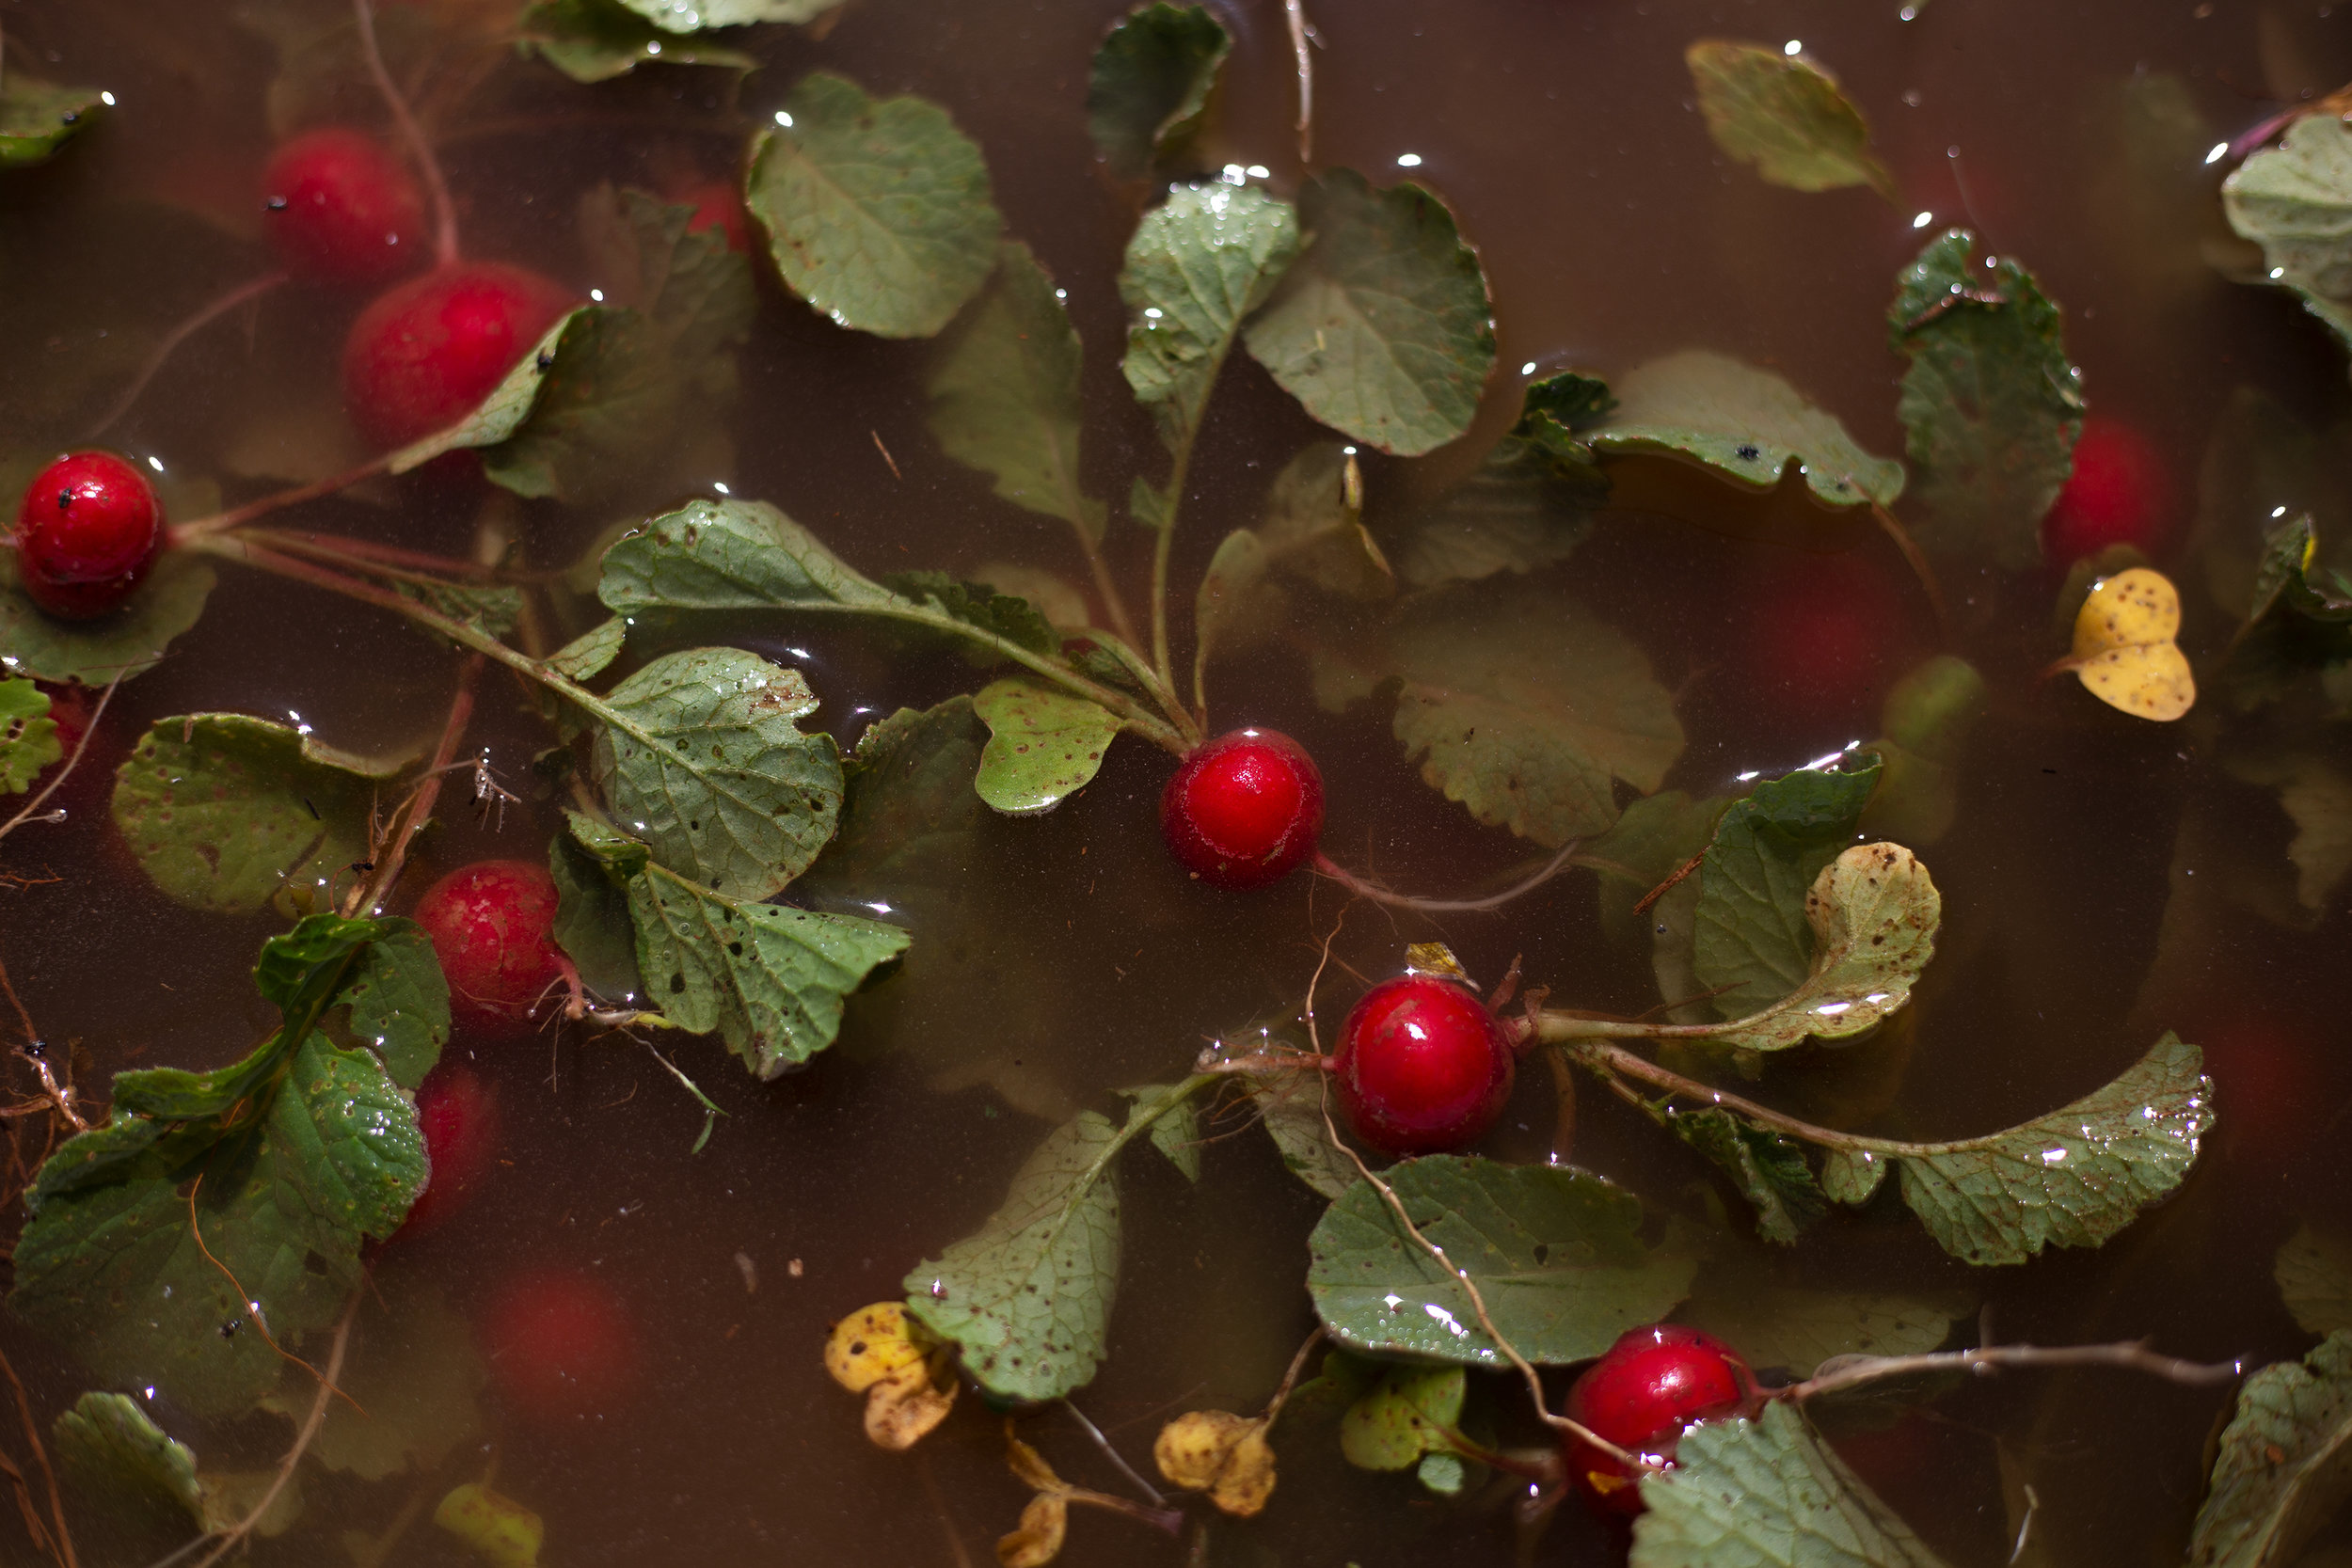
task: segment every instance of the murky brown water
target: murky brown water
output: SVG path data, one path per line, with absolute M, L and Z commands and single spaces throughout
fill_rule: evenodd
M 1940 0 L 1906 24 L 1893 0 L 1838 5 L 1324 0 L 1316 155 L 1388 180 L 1407 152 L 1484 250 L 1503 367 L 1476 436 L 1420 463 L 1368 467 L 1375 515 L 1398 515 L 1462 473 L 1513 415 L 1518 364 L 1620 372 L 1664 351 L 1702 345 L 1777 370 L 1883 453 L 1901 450 L 1882 311 L 1919 210 L 1978 225 L 2060 300 L 2094 409 L 2134 420 L 2171 456 L 2185 513 L 2205 438 L 2234 386 L 2258 385 L 2315 427 L 2347 411 L 2339 351 L 2286 300 L 2225 283 L 2198 258 L 2218 175 L 2127 137 L 2118 90 L 2137 73 L 2171 72 L 2220 140 L 2296 93 L 2352 77 L 2352 17 L 2321 6 Z M 757 1086 L 705 1041 L 679 1058 L 731 1115 L 692 1156 L 701 1114 L 639 1049 L 578 1039 L 475 1053 L 503 1102 L 501 1165 L 460 1217 L 386 1264 L 430 1277 L 469 1312 L 517 1268 L 591 1268 L 629 1304 L 647 1374 L 635 1396 L 552 1431 L 492 1407 L 485 1446 L 452 1457 L 433 1493 L 484 1466 L 548 1519 L 549 1564 L 982 1562 L 1025 1497 L 976 1400 L 910 1459 L 872 1451 L 817 1359 L 825 1325 L 978 1223 L 1047 1123 L 1119 1085 L 1172 1078 L 1207 1037 L 1298 1001 L 1341 898 L 1305 877 L 1245 898 L 1187 884 L 1156 841 L 1163 755 L 1122 742 L 1097 783 L 1051 818 L 984 822 L 970 880 L 943 898 L 904 967 L 854 1002 L 845 1039 L 803 1074 Z M 2341 915 L 2296 932 L 2201 895 L 2153 974 L 2169 893 L 2214 862 L 2277 861 L 2289 832 L 2269 796 L 2230 781 L 2190 734 L 2120 718 L 2033 674 L 2051 656 L 2052 578 L 1949 583 L 1994 699 L 1968 756 L 1958 825 L 1927 858 L 1946 896 L 1943 951 L 1918 992 L 1909 1061 L 1872 1129 L 1934 1137 L 2022 1121 L 2114 1076 L 2166 1026 L 2207 1045 L 2222 1126 L 2183 1195 L 2103 1250 L 1978 1273 L 1944 1258 L 1912 1223 L 1837 1214 L 1796 1251 L 1804 1278 L 1968 1291 L 2009 1341 L 2149 1336 L 2177 1354 L 2269 1360 L 2305 1348 L 2269 1280 L 2269 1258 L 2300 1214 L 2347 1218 Z M 776 29 L 734 116 L 714 74 L 652 71 L 589 90 L 511 62 L 439 123 L 469 250 L 580 280 L 567 215 L 586 184 L 726 171 L 747 120 L 814 64 L 941 101 L 987 150 L 999 204 L 1063 284 L 1088 346 L 1089 487 L 1113 496 L 1159 459 L 1119 376 L 1117 269 L 1134 209 L 1094 173 L 1082 106 L 1087 58 L 1116 4 L 857 0 L 821 44 Z M 8 66 L 112 87 L 120 112 L 45 170 L 0 176 L 0 453 L 72 440 L 158 330 L 257 267 L 246 184 L 266 150 L 266 53 L 221 4 L 10 3 Z M 939 455 L 923 427 L 925 348 L 842 333 L 766 286 L 723 481 L 777 503 L 869 569 L 1069 561 L 1064 538 Z M 1974 1387 L 1867 1444 L 1870 1477 L 1956 1565 L 2002 1562 L 2011 1547 L 1994 1439 L 2032 1467 L 2047 1563 L 2177 1560 L 2217 1397 L 2106 1374 Z M 1250 1132 L 1211 1144 L 1198 1188 L 1148 1158 L 1126 1166 L 1127 1256 L 1107 1368 L 1076 1403 L 1139 1464 L 1171 1406 L 1260 1404 L 1312 1319 L 1299 1283 L 1318 1203 Z M 0 893 L 0 954 L 43 1033 L 87 1049 L 96 1069 L 227 1061 L 269 1022 L 245 974 L 267 924 L 187 915 L 149 890 L 88 814 L 0 849 L 7 870 L 60 879 Z M 1720 490 L 1685 516 L 1617 513 L 1546 578 L 1602 610 L 1653 657 L 1692 740 L 1669 783 L 1703 794 L 1869 735 L 1877 703 L 1781 721 L 1742 651 L 1748 596 L 1819 560 L 1765 537 L 1762 509 Z M 185 710 L 292 711 L 358 750 L 431 736 L 448 701 L 450 663 L 393 621 L 262 578 L 228 572 L 202 625 L 117 702 L 118 736 Z M 349 301 L 287 293 L 183 353 L 111 439 L 239 499 L 335 465 L 334 358 Z M 1332 854 L 1407 888 L 1467 889 L 1522 855 L 1420 784 L 1375 710 L 1320 713 L 1301 657 L 1221 666 L 1217 711 L 1297 735 L 1326 771 Z M 1808 197 L 1768 187 L 1717 155 L 1694 112 L 1681 46 L 1708 34 L 1803 43 L 1841 73 L 1904 189 L 1899 214 L 1863 190 Z M 1263 1520 L 1213 1526 L 1209 1560 L 1238 1565 L 1512 1561 L 1508 1487 L 1451 1506 L 1341 1464 L 1326 1433 L 1281 1441 L 1282 1487 Z M 1334 952 L 1365 977 L 1394 968 L 1404 941 L 1442 936 L 1482 977 L 1510 961 L 1584 1006 L 1640 1012 L 1657 1001 L 1645 954 L 1608 943 L 1581 874 L 1495 913 L 1442 921 L 1356 910 Z M 1314 427 L 1238 358 L 1212 412 L 1178 552 L 1184 584 Z M 857 627 L 812 623 L 748 640 L 807 669 L 835 733 L 969 684 L 961 664 L 907 662 Z M 1232 0 L 1237 39 L 1215 153 L 1297 178 L 1279 5 Z M 479 492 L 423 480 L 314 507 L 316 526 L 455 549 L 474 527 Z M 1624 1109 L 1588 1095 L 1576 1157 L 1666 1207 L 1689 1201 L 1702 1169 Z M 297 1532 L 255 1550 L 269 1564 L 342 1561 L 338 1531 L 382 1529 L 409 1483 L 312 1480 Z M 453 812 L 410 870 L 408 891 L 483 853 L 536 856 L 557 819 L 544 802 L 490 831 Z M 1192 1547 L 1082 1512 L 1063 1561 L 1172 1564 Z M 1910 654 L 1935 646 L 1935 626 L 1883 540 L 1828 531 L 1899 607 Z M 567 561 L 617 516 L 500 502 L 540 561 Z M 518 767 L 548 739 L 512 687 L 488 681 L 474 735 Z M 224 1468 L 270 1464 L 284 1425 L 166 1422 Z M 45 1418 L 84 1386 L 56 1351 L 10 1324 L 0 1337 Z M 1536 1159 L 1551 1137 L 1549 1084 L 1530 1071 L 1488 1153 Z M 1064 1416 L 1025 1428 L 1070 1478 L 1115 1491 L 1120 1481 Z M 1788 1104 L 1836 1103 L 1848 1065 L 1776 1070 L 1762 1092 Z M 1537 1559 L 1603 1563 L 1622 1549 L 1567 1509 Z M 2218 647 L 2232 626 L 2182 564 L 2193 652 Z M 420 1525 L 389 1561 L 458 1562 L 449 1538 Z M 1500 1381 L 1482 1394 L 1515 1441 L 1533 1427 Z M 29 1561 L 14 1515 L 0 1510 L 0 1549 Z M 91 1522 L 83 1560 L 124 1563 Z

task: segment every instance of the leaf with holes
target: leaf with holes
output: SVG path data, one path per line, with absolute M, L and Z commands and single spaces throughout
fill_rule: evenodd
M 43 771 L 65 755 L 51 711 L 51 700 L 32 680 L 20 678 L 0 679 L 0 794 L 26 793 Z
M 1768 1052 L 1788 1049 L 1811 1038 L 1836 1039 L 1862 1033 L 1908 1004 L 1912 986 L 1931 957 L 1941 912 L 1941 899 L 1924 865 L 1902 846 L 1882 843 L 1850 847 L 1820 872 L 1804 902 L 1813 939 L 1809 970 L 1791 991 L 1756 1013 L 1728 1022 L 1713 1038 L 1736 1050 Z
M 1780 376 L 1718 354 L 1692 349 L 1638 367 L 1613 385 L 1617 406 L 1584 436 L 1590 448 L 1600 454 L 1643 453 L 1683 458 L 1754 490 L 1771 489 L 1794 464 L 1816 499 L 1834 507 L 1892 503 L 1903 490 L 1906 476 L 1899 461 L 1876 457 L 1855 442 L 1836 416 L 1813 404 Z
M 1685 1295 L 1697 1262 L 1670 1246 L 1648 1247 L 1640 1237 L 1643 1206 L 1631 1193 L 1565 1166 L 1504 1164 L 1474 1157 L 1433 1156 L 1400 1164 L 1384 1174 L 1414 1226 L 1476 1284 L 1498 1330 L 1532 1363 L 1563 1365 L 1598 1355 L 1628 1328 L 1660 1319 Z M 1493 1367 L 1507 1363 L 1481 1327 L 1468 1291 L 1405 1230 L 1390 1203 L 1372 1183 L 1360 1181 L 1330 1207 L 1310 1239 L 1309 1291 L 1327 1331 L 1351 1351 Z
M 1453 215 L 1434 194 L 1410 182 L 1382 190 L 1343 167 L 1311 180 L 1300 195 L 1298 222 L 1314 237 L 1244 333 L 1249 353 L 1319 420 L 1383 451 L 1418 456 L 1467 433 L 1496 355 L 1489 291 L 1475 251 L 1462 240 Z
M 939 332 L 982 286 L 995 264 L 1003 221 L 991 198 L 988 174 L 978 149 L 936 103 L 908 94 L 877 100 L 839 74 L 819 71 L 803 78 L 752 144 L 745 193 L 747 207 L 765 235 L 770 252 L 787 288 L 840 326 L 890 338 L 927 338 Z

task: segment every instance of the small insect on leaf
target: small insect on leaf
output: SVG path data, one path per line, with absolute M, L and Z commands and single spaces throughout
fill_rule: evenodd
M 1219 1511 L 1239 1517 L 1251 1517 L 1263 1510 L 1277 1482 L 1276 1459 L 1266 1439 L 1267 1420 L 1214 1409 L 1186 1413 L 1166 1423 L 1154 1443 L 1153 1455 L 1162 1475 L 1172 1483 L 1189 1490 L 1205 1492 Z
M 481 1560 L 496 1568 L 535 1568 L 544 1536 L 544 1523 L 536 1513 L 478 1483 L 469 1482 L 453 1488 L 439 1502 L 433 1516 L 435 1524 L 459 1538 Z
M 838 1384 L 851 1392 L 866 1394 L 865 1427 L 869 1439 L 883 1449 L 905 1450 L 941 1423 L 953 1406 L 957 1385 L 947 1366 L 947 1351 L 909 1318 L 901 1303 L 884 1302 L 864 1307 L 834 1324 L 824 1351 L 825 1367 Z
M 2093 697 L 2125 713 L 2156 721 L 2174 721 L 2187 713 L 2195 702 L 2196 689 L 2189 663 L 2175 642 L 2181 617 L 2179 594 L 2169 579 L 2151 569 L 2135 567 L 2095 582 L 2076 617 L 2072 652 L 2066 663 Z

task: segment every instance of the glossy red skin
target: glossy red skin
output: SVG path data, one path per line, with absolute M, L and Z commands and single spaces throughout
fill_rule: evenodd
M 1744 681 L 1763 705 L 1788 720 L 1850 717 L 1873 719 L 1892 677 L 1903 630 L 1899 597 L 1907 586 L 1863 559 L 1836 555 L 1807 558 L 1763 573 L 1744 608 L 1753 654 Z
M 145 476 L 126 460 L 103 451 L 69 453 L 42 469 L 29 483 L 22 500 L 14 536 L 21 586 L 39 607 L 57 619 L 93 619 L 116 610 L 144 578 L 162 550 L 164 510 Z
M 400 446 L 452 425 L 474 409 L 575 300 L 551 279 L 520 268 L 492 263 L 468 263 L 438 270 L 393 288 L 373 301 L 355 322 L 346 340 L 342 369 L 346 407 L 362 434 L 384 448 Z
M 691 187 L 675 198 L 679 204 L 691 205 L 695 211 L 688 225 L 688 233 L 718 230 L 730 250 L 747 254 L 750 248 L 748 222 L 739 193 L 727 182 L 710 181 Z
M 499 1144 L 500 1114 L 496 1092 L 462 1063 L 443 1063 L 427 1075 L 416 1093 L 417 1115 L 428 1159 L 429 1175 L 426 1185 L 395 1237 L 414 1237 L 436 1228 L 462 1208 L 494 1164 Z
M 2094 415 L 2086 419 L 2074 450 L 2072 475 L 2043 521 L 2044 554 L 2060 567 L 2114 545 L 2130 545 L 2153 556 L 2168 543 L 2173 525 L 2173 487 L 2167 464 L 2153 443 L 2128 423 Z
M 1747 1412 L 1756 1398 L 1752 1371 L 1736 1351 L 1700 1331 L 1675 1324 L 1655 1324 L 1629 1331 L 1577 1378 L 1564 1404 L 1564 1415 L 1626 1449 L 1671 1464 L 1682 1431 L 1695 1421 Z M 1623 1464 L 1578 1437 L 1564 1444 L 1570 1479 L 1590 1506 L 1604 1516 L 1629 1518 L 1644 1511 L 1637 1481 Z
M 1456 982 L 1431 974 L 1405 974 L 1374 986 L 1351 1009 L 1342 1025 L 1333 1071 L 1334 1088 L 1358 1136 L 1383 1153 L 1399 1156 L 1457 1150 L 1473 1142 L 1491 1126 L 1510 1095 L 1516 1073 L 1516 1054 L 1501 1026 L 1474 991 Z
M 518 1413 L 540 1422 L 560 1422 L 600 1412 L 625 1401 L 637 1386 L 641 1370 L 636 1337 L 628 1313 L 616 1296 L 596 1276 L 573 1270 L 542 1269 L 508 1280 L 492 1302 L 483 1326 L 491 1376 L 501 1394 Z
M 380 282 L 423 264 L 427 251 L 422 196 L 405 166 L 373 139 L 351 128 L 329 126 L 308 132 L 282 144 L 263 172 L 264 230 L 290 273 L 308 280 L 339 284 Z
M 1324 819 L 1324 792 L 1319 771 L 1304 749 L 1279 731 L 1251 728 L 1231 732 L 1208 742 L 1185 758 L 1164 790 L 1161 811 L 1164 836 L 1173 857 L 1199 879 L 1224 889 L 1247 889 L 1265 885 L 1284 877 L 1313 854 Z
M 460 1031 L 489 1041 L 527 1037 L 554 1005 L 553 993 L 564 975 L 564 960 L 550 933 L 559 897 L 546 866 L 528 861 L 492 860 L 460 867 L 431 886 L 420 900 L 413 916 L 428 934 L 450 988 L 453 1022 Z

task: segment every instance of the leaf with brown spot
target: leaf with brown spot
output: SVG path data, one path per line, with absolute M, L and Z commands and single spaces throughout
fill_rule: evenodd
M 2066 664 L 2093 696 L 2122 712 L 2159 722 L 2178 720 L 2188 712 L 2196 700 L 2195 683 L 2187 660 L 2175 642 L 2181 617 L 2179 593 L 2161 573 L 2137 566 L 2094 583 L 2075 620 L 2073 648 Z
M 895 1451 L 905 1450 L 940 1424 L 953 1406 L 958 1386 L 950 1368 L 948 1349 L 911 1319 L 900 1302 L 881 1302 L 860 1309 L 834 1325 L 823 1354 L 828 1372 L 848 1391 L 866 1394 L 865 1431 L 877 1447 Z
M 1263 1510 L 1277 1482 L 1276 1461 L 1266 1437 L 1268 1420 L 1214 1409 L 1186 1413 L 1166 1423 L 1154 1443 L 1154 1460 L 1166 1480 L 1187 1490 L 1206 1492 L 1214 1505 L 1229 1515 L 1249 1518 Z

